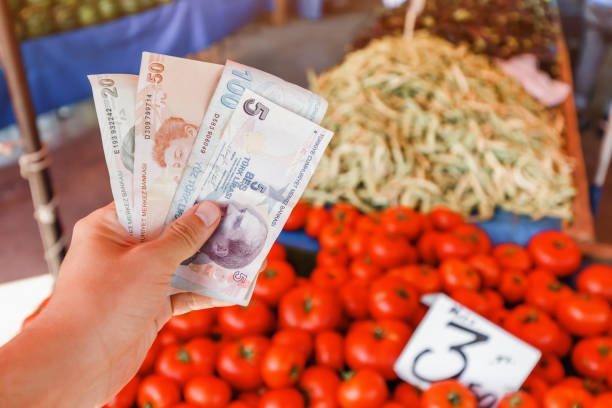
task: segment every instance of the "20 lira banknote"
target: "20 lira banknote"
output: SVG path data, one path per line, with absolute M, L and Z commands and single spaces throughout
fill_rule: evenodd
M 209 63 L 145 52 L 142 55 L 135 109 L 134 211 L 134 235 L 142 241 L 153 238 L 161 232 L 172 199 L 186 164 L 203 117 L 223 70 L 223 66 Z
M 134 145 L 134 108 L 138 79 L 137 75 L 117 74 L 88 75 L 91 86 L 101 134 L 103 148 L 109 174 L 112 192 L 119 221 L 132 235 L 134 231 L 133 194 Z
M 271 101 L 309 120 L 318 124 L 323 118 L 327 109 L 327 102 L 320 96 L 298 86 L 285 81 L 275 76 L 251 67 L 228 60 L 203 120 L 186 167 L 169 209 L 165 223 L 169 224 L 195 203 L 202 188 L 207 167 L 214 156 L 219 139 L 246 89 L 251 90 Z
M 315 123 L 249 90 L 245 89 L 212 154 L 207 170 L 203 175 L 203 183 L 198 199 L 215 201 L 222 209 L 221 223 L 213 235 L 196 254 L 181 264 L 175 272 L 171 283 L 174 288 L 193 292 L 242 305 L 248 305 L 256 280 L 259 269 L 292 210 L 303 192 L 333 134 Z

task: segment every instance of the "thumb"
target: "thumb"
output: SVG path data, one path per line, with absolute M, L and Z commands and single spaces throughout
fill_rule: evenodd
M 218 206 L 214 202 L 206 201 L 198 204 L 190 209 L 166 228 L 158 238 L 146 244 L 154 248 L 154 253 L 158 256 L 162 256 L 164 261 L 168 262 L 170 267 L 174 267 L 197 252 L 200 248 L 210 237 L 218 226 L 221 214 Z

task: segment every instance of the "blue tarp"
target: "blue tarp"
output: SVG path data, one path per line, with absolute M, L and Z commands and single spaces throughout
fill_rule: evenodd
M 22 42 L 21 50 L 36 111 L 40 113 L 90 97 L 92 91 L 85 75 L 100 73 L 138 73 L 141 52 L 146 51 L 181 56 L 201 50 L 251 21 L 255 17 L 269 8 L 269 0 L 176 0 L 175 2 L 99 25 Z M 0 128 L 15 122 L 4 77 L 0 72 Z

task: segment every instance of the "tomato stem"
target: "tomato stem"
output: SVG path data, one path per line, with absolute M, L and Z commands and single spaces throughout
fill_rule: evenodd
M 553 245 L 556 249 L 562 249 L 566 246 L 565 245 L 562 241 L 555 241 L 554 240 Z
M 310 298 L 306 298 L 303 302 L 303 309 L 305 313 L 309 313 L 312 309 L 313 306 L 312 301 Z
M 410 298 L 409 294 L 403 289 L 399 288 L 395 290 L 397 291 L 396 292 L 401 298 L 408 299 Z
M 153 404 L 150 402 L 146 402 L 145 406 L 143 407 L 146 408 L 154 408 Z
M 291 370 L 289 376 L 289 377 L 293 379 L 298 377 L 300 373 L 300 369 L 299 366 L 295 365 L 291 368 Z
M 182 349 L 180 349 L 177 353 L 177 360 L 183 363 L 190 363 L 191 361 L 190 355 L 189 354 L 186 350 Z
M 384 339 L 385 335 L 385 333 L 383 329 L 378 326 L 373 329 L 373 337 L 374 335 L 375 339 L 380 340 Z
M 523 405 L 523 400 L 521 396 L 519 395 L 515 395 L 510 399 L 509 404 L 509 406 L 512 407 L 519 407 Z
M 448 394 L 447 399 L 452 406 L 460 406 L 461 404 L 461 394 L 455 391 L 450 391 Z
M 355 375 L 355 371 L 351 370 L 347 370 L 349 371 L 342 371 L 340 374 L 342 380 L 345 381 L 349 380 Z
M 610 352 L 610 348 L 606 345 L 600 345 L 598 349 L 599 353 L 603 356 L 608 356 Z
M 255 351 L 243 345 L 240 345 L 240 353 L 241 357 L 249 361 L 252 361 L 255 354 Z
M 276 270 L 272 269 L 266 269 L 266 271 L 264 273 L 265 278 L 273 278 L 277 276 L 277 274 Z

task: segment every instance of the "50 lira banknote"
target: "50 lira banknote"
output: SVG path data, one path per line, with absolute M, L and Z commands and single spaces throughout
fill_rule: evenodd
M 101 134 L 103 148 L 110 179 L 111 188 L 119 221 L 130 233 L 134 234 L 133 191 L 132 187 L 134 163 L 134 110 L 138 76 L 123 74 L 101 74 L 88 76 L 91 86 Z
M 142 55 L 135 106 L 135 147 L 133 188 L 134 192 L 134 235 L 142 241 L 153 238 L 161 232 L 170 205 L 191 151 L 203 117 L 223 70 L 223 66 L 209 63 L 145 52 Z
M 315 123 L 245 88 L 237 100 L 231 117 L 223 126 L 223 132 L 218 135 L 215 151 L 210 154 L 206 172 L 201 174 L 202 180 L 198 201 L 209 200 L 216 202 L 222 208 L 222 217 L 219 227 L 199 251 L 180 265 L 173 276 L 171 283 L 174 288 L 193 292 L 242 305 L 248 304 L 261 266 L 291 212 L 304 190 L 333 134 Z
M 195 203 L 200 195 L 209 163 L 215 155 L 215 151 L 221 135 L 234 111 L 238 106 L 244 92 L 248 89 L 312 122 L 320 123 L 324 116 L 327 109 L 327 102 L 320 96 L 298 86 L 285 81 L 275 76 L 245 65 L 228 60 L 222 74 L 201 125 L 188 162 L 171 204 L 165 221 L 166 225 L 178 217 Z

